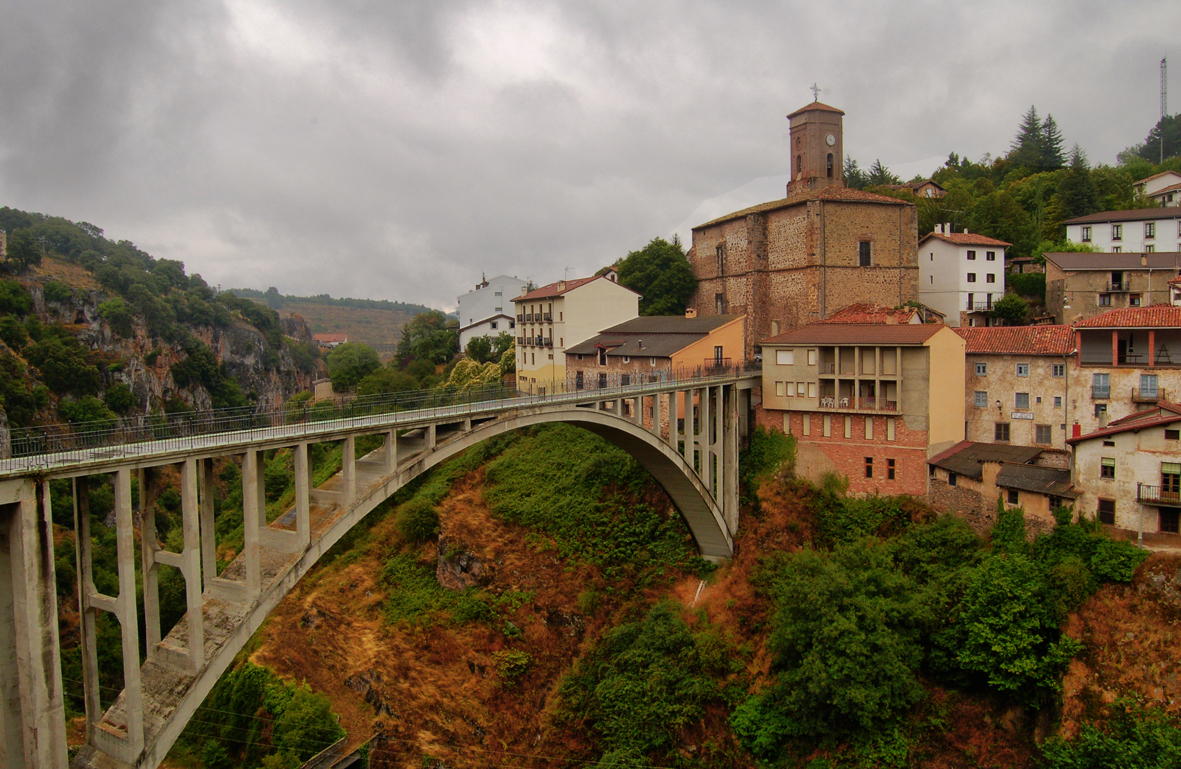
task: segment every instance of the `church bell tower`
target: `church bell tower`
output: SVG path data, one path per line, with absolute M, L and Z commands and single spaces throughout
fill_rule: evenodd
M 843 110 L 815 101 L 787 116 L 790 122 L 791 178 L 787 188 L 787 195 L 806 190 L 815 190 L 830 186 L 845 186 L 842 173 L 843 147 L 842 118 Z

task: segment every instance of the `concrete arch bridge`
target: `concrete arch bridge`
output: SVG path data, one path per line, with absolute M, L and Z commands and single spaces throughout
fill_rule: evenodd
M 710 376 L 540 397 L 521 396 L 313 422 L 274 425 L 117 444 L 91 439 L 44 453 L 0 460 L 0 763 L 11 769 L 56 768 L 68 765 L 58 636 L 50 480 L 69 479 L 73 485 L 87 742 L 69 764 L 76 768 L 156 767 L 235 656 L 278 603 L 333 544 L 398 489 L 433 466 L 490 437 L 531 425 L 566 421 L 595 433 L 633 455 L 670 494 L 706 558 L 729 558 L 738 521 L 738 446 L 747 426 L 751 392 L 758 372 L 726 371 Z M 213 459 L 241 456 L 244 533 L 244 551 L 219 573 L 215 557 Z M 175 553 L 159 547 L 152 506 L 133 510 L 132 478 L 169 464 L 180 474 L 183 548 Z M 113 481 L 118 573 L 118 594 L 102 594 L 94 587 L 88 488 L 101 475 Z M 94 618 L 101 612 L 113 613 L 121 629 L 125 688 L 105 711 L 100 705 Z M 295 503 L 290 512 L 267 524 L 262 451 L 290 447 L 294 453 Z M 187 614 L 162 636 L 158 583 L 160 565 L 178 569 L 184 578 Z M 321 441 L 343 444 L 342 471 L 317 488 L 313 486 L 308 446 Z M 146 658 L 140 665 L 136 592 L 142 579 Z M 382 446 L 364 457 L 355 455 L 358 437 L 382 435 Z M 137 577 L 134 528 L 138 522 L 142 538 Z

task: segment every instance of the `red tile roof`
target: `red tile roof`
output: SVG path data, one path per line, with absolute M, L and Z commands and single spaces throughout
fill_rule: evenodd
M 1071 354 L 1075 351 L 1073 328 L 1065 325 L 1043 325 L 1015 327 L 961 327 L 952 329 L 966 340 L 965 354 L 1011 354 L 1061 356 Z
M 815 101 L 786 116 L 790 119 L 804 112 L 816 110 L 838 113 L 842 115 L 846 114 L 842 110 L 820 102 Z
M 1154 197 L 1165 193 L 1174 191 L 1181 190 L 1181 183 L 1177 183 L 1156 191 L 1152 193 L 1148 193 L 1149 197 Z
M 920 245 L 924 242 L 931 238 L 935 238 L 958 245 L 972 245 L 1006 247 L 1011 247 L 1011 243 L 974 233 L 943 233 L 931 232 L 919 241 Z
M 789 331 L 762 341 L 761 345 L 824 345 L 863 344 L 898 345 L 921 345 L 946 326 L 942 324 L 925 324 L 913 325 L 816 323 Z
M 591 277 L 560 281 L 545 285 L 513 299 L 514 302 L 528 301 L 556 297 L 569 292 L 574 289 L 598 279 L 606 279 L 605 274 Z M 625 290 L 632 291 L 622 286 Z
M 821 322 L 828 324 L 852 323 L 857 324 L 909 324 L 922 322 L 921 315 L 917 307 L 907 307 L 891 308 L 871 303 L 855 303 L 836 312 Z
M 1092 318 L 1075 323 L 1073 328 L 1181 328 L 1181 308 L 1168 305 L 1154 305 L 1149 307 L 1113 309 Z
M 1167 175 L 1181 175 L 1174 171 L 1163 171 L 1145 178 L 1139 181 L 1134 183 L 1134 186 L 1142 185 L 1151 180 Z
M 803 190 L 786 198 L 757 205 L 728 214 L 692 228 L 696 230 L 735 219 L 745 218 L 749 214 L 766 212 L 803 204 L 813 200 L 855 203 L 868 203 L 903 206 L 913 206 L 914 204 L 900 199 L 845 187 L 832 186 L 814 190 Z
M 317 333 L 313 335 L 313 340 L 317 342 L 332 343 L 344 343 L 348 341 L 348 336 L 344 333 Z
M 1162 402 L 1158 408 L 1154 408 L 1125 417 L 1112 423 L 1106 428 L 1081 436 L 1068 438 L 1066 443 L 1073 445 L 1084 441 L 1108 436 L 1130 431 L 1139 431 L 1147 428 L 1164 426 L 1181 422 L 1181 406 Z

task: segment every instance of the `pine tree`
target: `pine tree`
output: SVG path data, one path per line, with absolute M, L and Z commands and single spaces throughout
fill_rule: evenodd
M 1138 147 L 1138 154 L 1143 158 L 1153 163 L 1161 162 L 1162 156 L 1166 160 L 1170 158 L 1181 156 L 1181 114 L 1164 117 L 1155 125 L 1146 138 L 1144 144 Z
M 1098 190 L 1092 175 L 1084 152 L 1075 144 L 1071 152 L 1069 170 L 1059 185 L 1056 194 L 1065 218 L 1072 218 L 1101 211 Z
M 1033 168 L 1040 167 L 1043 155 L 1042 148 L 1043 127 L 1035 106 L 1032 106 L 1023 118 L 1017 134 L 1013 142 L 1009 155 L 1009 160 L 1015 165 Z
M 856 160 L 852 159 L 851 156 L 846 156 L 843 165 L 842 174 L 846 184 L 849 188 L 858 189 L 862 189 L 868 184 L 866 174 L 860 168 Z
M 881 163 L 880 159 L 875 159 L 874 163 L 869 170 L 867 180 L 868 185 L 871 186 L 900 183 L 899 177 L 892 173 Z
M 1065 164 L 1065 158 L 1063 150 L 1064 139 L 1052 115 L 1047 115 L 1041 130 L 1041 168 L 1045 170 L 1054 170 L 1062 168 Z

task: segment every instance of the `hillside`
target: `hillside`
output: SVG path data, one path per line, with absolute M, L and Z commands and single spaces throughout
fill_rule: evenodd
M 541 767 L 563 762 L 682 767 L 878 766 L 969 767 L 1105 766 L 1088 748 L 1109 735 L 1131 737 L 1102 746 L 1108 758 L 1150 748 L 1165 767 L 1181 744 L 1177 721 L 1175 632 L 1181 613 L 1181 558 L 1153 556 L 1130 583 L 1120 583 L 1120 549 L 1080 524 L 1067 524 L 1030 546 L 1011 518 L 988 544 L 953 519 L 939 519 L 913 499 L 850 500 L 767 473 L 747 493 L 735 560 L 714 570 L 693 557 L 687 533 L 666 498 L 625 455 L 575 428 L 557 426 L 505 437 L 459 457 L 402 493 L 338 546 L 279 606 L 249 649 L 248 662 L 327 695 L 352 746 L 364 745 L 372 767 Z M 1065 640 L 1058 641 L 1057 619 L 1041 631 L 1044 639 L 983 677 L 940 657 L 940 640 L 973 612 L 970 596 L 1011 579 L 1010 564 L 1043 564 L 1058 582 L 1038 584 L 1049 593 L 1005 620 L 1002 608 L 989 609 L 979 619 L 1000 633 L 1035 627 L 1020 618 L 1063 600 Z M 800 710 L 792 711 L 792 656 L 784 651 L 785 640 L 806 630 L 782 614 L 798 581 L 813 573 L 829 575 L 796 598 L 826 596 L 817 612 L 792 612 L 797 617 L 846 616 L 839 636 L 799 648 L 828 660 L 804 678 L 813 689 Z M 211 711 L 174 752 L 175 766 L 190 766 L 216 715 Z M 743 471 L 772 466 L 783 449 L 757 440 Z M 822 715 L 840 696 L 842 681 L 856 681 L 856 695 L 842 715 Z M 874 621 L 901 611 L 919 611 L 917 627 Z M 855 555 L 858 577 L 836 577 L 843 553 Z M 908 673 L 890 659 L 904 659 L 901 643 L 921 652 Z M 873 588 L 849 604 L 841 595 L 860 581 Z M 824 737 L 808 737 L 807 719 L 825 717 Z M 1074 650 L 1069 665 L 1053 656 L 1061 643 Z M 857 710 L 889 690 L 873 715 Z M 793 716 L 768 722 L 770 703 Z M 868 616 L 851 609 L 862 600 L 878 605 Z M 879 574 L 874 560 L 888 556 L 892 568 Z M 1036 668 L 1039 681 L 1020 678 Z

